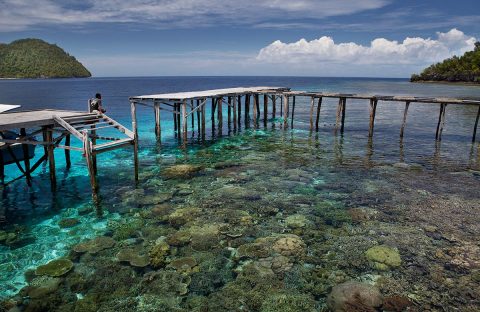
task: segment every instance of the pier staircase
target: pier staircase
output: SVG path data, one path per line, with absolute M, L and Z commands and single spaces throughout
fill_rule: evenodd
M 86 155 L 88 153 L 84 149 L 90 150 L 93 155 L 119 148 L 123 146 L 134 144 L 134 133 L 108 116 L 102 113 L 85 113 L 84 115 L 80 115 L 69 117 L 64 117 L 54 116 L 55 125 L 58 131 L 64 131 L 82 141 L 84 146 L 83 150 Z M 120 137 L 103 136 L 98 132 L 109 129 L 116 129 Z M 97 140 L 102 141 L 109 141 L 105 143 L 97 144 Z

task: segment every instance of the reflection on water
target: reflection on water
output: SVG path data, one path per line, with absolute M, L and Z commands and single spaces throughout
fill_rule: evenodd
M 30 189 L 22 180 L 2 189 L 2 207 L 7 221 L 0 230 L 0 284 L 1 310 L 17 306 L 27 310 L 91 311 L 325 311 L 328 307 L 356 311 L 449 310 L 476 311 L 480 306 L 480 248 L 477 237 L 480 229 L 480 154 L 479 145 L 469 142 L 471 115 L 469 111 L 454 111 L 447 121 L 441 144 L 434 141 L 436 119 L 409 119 L 403 141 L 399 137 L 403 109 L 379 105 L 374 138 L 368 138 L 368 103 L 348 106 L 344 135 L 334 135 L 333 125 L 336 105 L 322 104 L 320 132 L 309 132 L 308 110 L 302 110 L 302 99 L 296 98 L 294 129 L 283 131 L 280 118 L 257 130 L 242 127 L 240 134 L 223 129 L 223 137 L 203 142 L 194 132 L 187 150 L 179 148 L 166 119 L 161 146 L 153 136 L 153 112 L 140 113 L 140 182 L 136 188 L 133 182 L 132 155 L 129 149 L 99 155 L 100 202 L 98 207 L 92 206 L 87 172 L 82 157 L 73 158 L 72 170 L 57 173 L 59 183 L 56 193 L 50 193 L 47 167 L 41 166 Z M 415 116 L 428 108 L 411 105 L 409 115 Z M 62 257 L 68 259 L 47 267 L 40 266 Z

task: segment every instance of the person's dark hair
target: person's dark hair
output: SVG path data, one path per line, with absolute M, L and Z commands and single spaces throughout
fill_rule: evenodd
M 95 98 L 100 99 L 101 99 L 101 94 L 100 93 L 96 93 L 95 96 Z

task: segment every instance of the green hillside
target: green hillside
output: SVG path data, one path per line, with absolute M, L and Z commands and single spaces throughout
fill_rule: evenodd
M 431 81 L 459 82 L 480 83 L 480 42 L 476 42 L 474 51 L 467 52 L 461 57 L 454 56 L 439 63 L 430 66 L 423 70 L 419 75 L 415 74 L 411 76 L 411 82 Z
M 9 44 L 0 44 L 0 78 L 59 78 L 82 77 L 90 77 L 91 73 L 79 62 L 72 56 L 56 45 L 48 43 L 39 39 L 23 39 L 14 41 Z

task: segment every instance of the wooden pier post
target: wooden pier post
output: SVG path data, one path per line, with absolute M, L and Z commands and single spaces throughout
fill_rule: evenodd
M 403 117 L 402 124 L 400 132 L 400 138 L 403 139 L 404 135 L 405 128 L 406 126 L 408 110 L 410 105 L 410 101 L 406 101 L 405 106 L 404 113 Z
M 312 95 L 310 103 L 310 131 L 313 131 L 313 115 L 314 109 L 315 99 Z
M 344 131 L 345 110 L 346 106 L 346 98 L 341 97 L 340 96 L 339 101 L 337 108 L 336 121 L 335 128 L 335 132 L 336 134 L 338 129 L 340 126 L 340 132 L 343 133 Z
M 201 113 L 201 133 L 202 141 L 206 140 L 205 139 L 206 133 L 206 124 L 205 120 L 206 120 L 205 114 L 206 110 L 206 104 L 207 100 L 205 97 L 204 102 L 204 103 L 201 108 L 202 112 Z
M 218 99 L 217 97 L 217 107 L 218 125 L 219 134 L 221 137 L 223 130 L 223 97 L 219 97 Z
M 276 116 L 276 96 L 274 93 L 272 96 L 272 118 L 275 118 Z
M 369 127 L 369 136 L 370 138 L 373 137 L 374 131 L 374 126 L 376 114 L 376 110 L 378 101 L 375 99 L 370 99 L 370 104 L 369 108 L 370 112 Z M 343 125 L 343 122 L 342 123 Z
M 245 108 L 244 116 L 245 120 L 245 126 L 247 127 L 249 123 L 250 117 L 250 94 L 245 94 L 245 104 L 244 102 Z
M 173 105 L 173 113 L 174 127 L 175 137 L 176 135 L 176 134 L 178 130 L 177 119 L 176 110 L 177 112 L 177 105 L 175 102 Z
M 268 117 L 268 95 L 266 94 L 264 94 L 264 98 L 263 100 L 264 106 L 263 111 L 264 127 L 268 126 L 267 125 Z
M 212 97 L 211 100 L 211 118 L 212 128 L 212 132 L 214 131 L 215 127 L 215 115 L 216 105 L 216 101 L 217 99 Z
M 65 146 L 67 147 L 65 150 L 65 154 L 66 168 L 69 169 L 71 168 L 71 166 L 70 151 L 68 147 L 70 147 L 71 135 L 69 134 L 68 133 L 65 137 Z
M 82 132 L 83 138 L 83 150 L 87 164 L 93 197 L 96 198 L 96 195 L 98 188 L 96 176 L 96 172 L 94 168 L 92 150 L 92 144 L 89 138 L 87 130 L 83 130 Z
M 182 104 L 182 122 L 183 129 L 182 127 L 183 133 L 183 144 L 185 148 L 187 144 L 188 121 L 187 118 L 187 103 L 185 99 Z
M 195 125 L 194 126 L 195 118 L 195 117 L 193 113 L 191 115 L 191 123 L 192 131 L 194 131 Z M 191 100 L 190 103 L 190 108 L 192 112 L 194 108 L 194 100 Z
M 198 133 L 199 135 L 201 131 L 200 128 L 201 130 L 200 118 L 201 108 L 199 106 L 201 102 L 201 101 L 197 99 L 196 102 L 196 107 L 197 123 L 197 127 Z
M 131 110 L 132 126 L 132 130 L 134 138 L 133 142 L 134 148 L 134 177 L 135 181 L 138 181 L 139 170 L 138 153 L 138 130 L 137 126 L 136 107 L 136 103 L 132 101 L 131 104 Z
M 237 129 L 237 96 L 234 96 L 233 99 L 233 119 L 234 131 L 238 130 Z
M 474 143 L 476 139 L 477 127 L 479 122 L 480 116 L 480 106 L 479 104 L 478 111 L 476 116 L 476 120 L 474 126 L 472 141 Z
M 232 97 L 230 96 L 228 96 L 227 101 L 227 126 L 229 131 L 231 128 L 231 123 L 232 105 Z
M 49 165 L 49 171 L 51 183 L 51 188 L 53 192 L 56 188 L 56 179 L 54 151 L 55 145 L 54 147 L 53 140 L 53 133 L 50 127 L 49 126 L 46 130 L 46 135 L 47 149 Z
M 286 129 L 288 125 L 288 113 L 289 99 L 287 95 L 283 95 L 283 111 L 284 125 L 284 129 Z
M 23 153 L 24 159 L 25 172 L 25 176 L 27 181 L 27 185 L 29 186 L 33 185 L 31 183 L 32 181 L 30 180 L 32 180 L 30 172 L 30 161 L 29 156 L 28 145 L 26 144 L 22 144 Z M 26 132 L 25 128 L 21 128 L 20 131 L 20 136 L 24 138 L 26 137 Z
M 238 117 L 237 123 L 238 121 L 238 126 L 240 129 L 241 123 L 241 114 L 242 110 L 241 107 L 242 105 L 241 98 L 243 96 L 239 95 L 238 94 L 238 99 L 237 103 L 238 107 L 238 114 L 237 119 Z
M 160 139 L 161 134 L 160 115 L 160 105 L 158 102 L 154 101 L 154 108 L 155 126 L 155 134 L 157 139 Z
M 318 100 L 316 116 L 316 131 L 320 130 L 319 129 L 319 125 L 320 113 L 321 109 L 322 101 L 323 98 L 321 96 Z
M 42 133 L 43 141 L 46 142 L 47 142 L 47 134 L 48 128 L 46 126 L 42 126 Z M 45 162 L 48 160 L 48 145 L 43 145 L 44 153 L 45 157 L 46 155 Z
M 294 114 L 296 102 L 296 98 L 294 95 L 293 97 L 292 109 L 291 118 L 291 128 L 293 128 L 294 118 Z
M 445 113 L 447 104 L 443 103 L 441 103 L 440 106 L 440 111 L 437 125 L 436 134 L 436 140 L 441 141 L 441 137 L 443 130 L 443 129 L 445 122 Z
M 177 103 L 176 106 L 176 112 L 177 124 L 177 128 L 178 138 L 181 138 L 181 132 L 182 134 L 181 125 L 181 103 Z
M 257 114 L 258 96 L 258 94 L 254 94 L 253 97 L 253 122 L 254 128 L 257 128 L 257 120 L 258 122 Z

